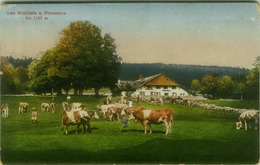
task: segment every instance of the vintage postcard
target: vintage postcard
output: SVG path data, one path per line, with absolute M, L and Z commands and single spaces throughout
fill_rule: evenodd
M 44 1 L 3 1 L 0 6 L 1 106 L 1 149 L 1 164 L 255 164 L 259 163 L 259 78 L 260 56 L 260 7 L 258 2 L 208 2 L 152 1 L 134 2 L 104 1 L 100 2 L 90 1 L 69 2 L 65 1 L 50 2 Z

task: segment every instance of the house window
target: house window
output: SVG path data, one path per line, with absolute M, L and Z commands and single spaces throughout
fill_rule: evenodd
M 168 96 L 170 94 L 168 93 L 164 93 L 165 96 Z
M 172 89 L 176 89 L 176 86 L 172 86 Z
M 177 96 L 177 94 L 178 93 L 174 92 L 173 91 L 172 96 Z
M 156 96 L 160 96 L 162 94 L 159 92 L 155 92 L 155 93 Z
M 163 86 L 163 89 L 168 89 L 168 86 Z
M 150 92 L 150 95 L 153 96 L 155 95 L 155 92 Z
M 140 91 L 139 94 L 141 96 L 145 96 L 145 92 L 144 91 Z
M 147 91 L 148 90 L 152 90 L 154 88 L 151 86 L 146 86 Z
M 156 86 L 156 89 L 160 89 L 162 87 L 160 86 Z

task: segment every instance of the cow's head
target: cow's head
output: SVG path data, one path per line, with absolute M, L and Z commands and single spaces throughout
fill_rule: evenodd
M 129 119 L 127 120 L 134 120 L 135 118 L 133 114 L 133 112 L 131 112 L 129 116 Z
M 87 112 L 85 111 L 78 111 L 80 115 L 81 118 L 91 118 Z
M 242 126 L 242 122 L 240 121 L 238 122 L 236 122 L 236 129 L 240 129 Z
M 99 119 L 99 117 L 97 113 L 98 112 L 94 112 L 94 114 L 93 118 L 98 119 Z
M 101 106 L 99 105 L 98 105 L 95 107 L 99 110 L 101 110 Z

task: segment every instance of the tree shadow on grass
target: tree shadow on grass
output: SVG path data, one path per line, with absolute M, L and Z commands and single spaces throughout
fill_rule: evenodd
M 26 151 L 2 150 L 2 161 L 4 164 L 13 163 L 22 163 L 31 164 L 42 163 L 46 164 L 50 163 L 58 164 L 60 163 L 83 164 L 120 163 L 127 163 L 136 164 L 134 163 L 155 164 L 159 163 L 168 164 L 179 164 L 181 163 L 190 164 L 256 164 L 259 159 L 259 155 L 258 144 L 249 142 L 241 143 L 233 141 L 231 142 L 207 141 L 203 140 L 173 140 L 157 138 L 157 139 L 150 140 L 145 143 L 132 147 L 94 152 L 90 152 L 85 150 L 71 150 L 61 149 L 41 151 Z

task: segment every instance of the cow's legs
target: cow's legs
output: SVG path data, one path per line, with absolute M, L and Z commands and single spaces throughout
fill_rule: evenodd
M 244 120 L 245 128 L 246 131 L 247 129 L 247 124 L 246 120 Z
M 148 133 L 147 132 L 147 122 L 145 121 L 143 122 L 144 130 L 144 134 Z
M 169 124 L 166 120 L 165 123 L 166 131 L 165 135 L 167 135 L 169 132 Z
M 77 124 L 76 130 L 75 134 L 76 133 L 77 135 L 78 131 L 80 124 Z
M 113 114 L 110 114 L 109 117 L 110 121 L 114 120 L 113 119 Z
M 83 132 L 86 133 L 86 124 L 83 124 Z
M 152 129 L 151 124 L 148 124 L 148 125 L 150 129 L 150 135 L 152 133 Z
M 117 113 L 117 117 L 118 121 L 120 121 L 120 117 L 119 113 Z
M 255 119 L 255 123 L 254 121 L 255 125 L 255 130 L 257 130 L 258 123 L 258 119 Z
M 165 121 L 166 131 L 165 135 L 169 135 L 167 134 L 171 133 L 171 128 L 172 124 L 171 121 L 167 121 L 169 122 Z
M 68 134 L 68 127 L 70 126 L 66 125 L 64 126 L 65 128 L 65 132 L 67 136 Z
M 89 121 L 87 121 L 87 124 L 86 122 L 88 132 L 91 133 L 91 129 Z

